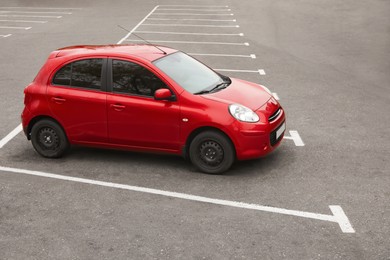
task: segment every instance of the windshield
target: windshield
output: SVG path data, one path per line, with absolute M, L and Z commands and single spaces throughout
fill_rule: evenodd
M 189 92 L 194 93 L 199 93 L 206 90 L 214 87 L 224 81 L 219 75 L 209 68 L 195 59 L 181 52 L 177 52 L 170 55 L 164 57 L 153 62 L 156 66 L 182 87 Z

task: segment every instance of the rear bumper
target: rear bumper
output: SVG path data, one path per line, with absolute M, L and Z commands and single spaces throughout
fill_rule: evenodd
M 31 138 L 28 127 L 31 119 L 32 115 L 28 108 L 25 107 L 21 115 L 21 119 L 23 130 L 24 133 L 28 140 L 32 139 Z

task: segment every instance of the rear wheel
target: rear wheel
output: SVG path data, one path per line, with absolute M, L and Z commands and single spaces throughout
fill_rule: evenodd
M 214 131 L 205 131 L 197 135 L 193 140 L 190 145 L 189 154 L 190 159 L 194 166 L 196 167 L 201 171 L 210 174 L 221 174 L 229 169 L 234 162 L 235 156 L 234 148 L 230 140 L 226 136 L 221 133 Z
M 58 158 L 62 156 L 66 152 L 69 147 L 69 143 L 64 132 L 60 126 L 55 122 L 46 118 L 35 123 L 32 128 L 31 133 L 31 138 L 32 144 L 34 148 L 41 156 L 49 158 Z

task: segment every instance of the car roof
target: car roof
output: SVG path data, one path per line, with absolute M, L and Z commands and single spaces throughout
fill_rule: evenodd
M 51 54 L 49 58 L 53 58 L 71 56 L 98 55 L 111 56 L 136 57 L 148 60 L 149 61 L 153 61 L 171 53 L 177 52 L 177 50 L 168 47 L 156 45 L 148 44 L 113 44 L 109 45 L 82 45 L 70 46 L 58 49 Z

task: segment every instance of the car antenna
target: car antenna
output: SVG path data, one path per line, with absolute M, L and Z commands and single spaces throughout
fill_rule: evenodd
M 142 40 L 150 45 L 151 45 L 156 48 L 160 51 L 165 55 L 167 54 L 167 53 L 156 45 L 151 43 L 138 35 L 133 32 L 130 31 L 120 25 L 117 26 L 124 30 L 135 36 Z

